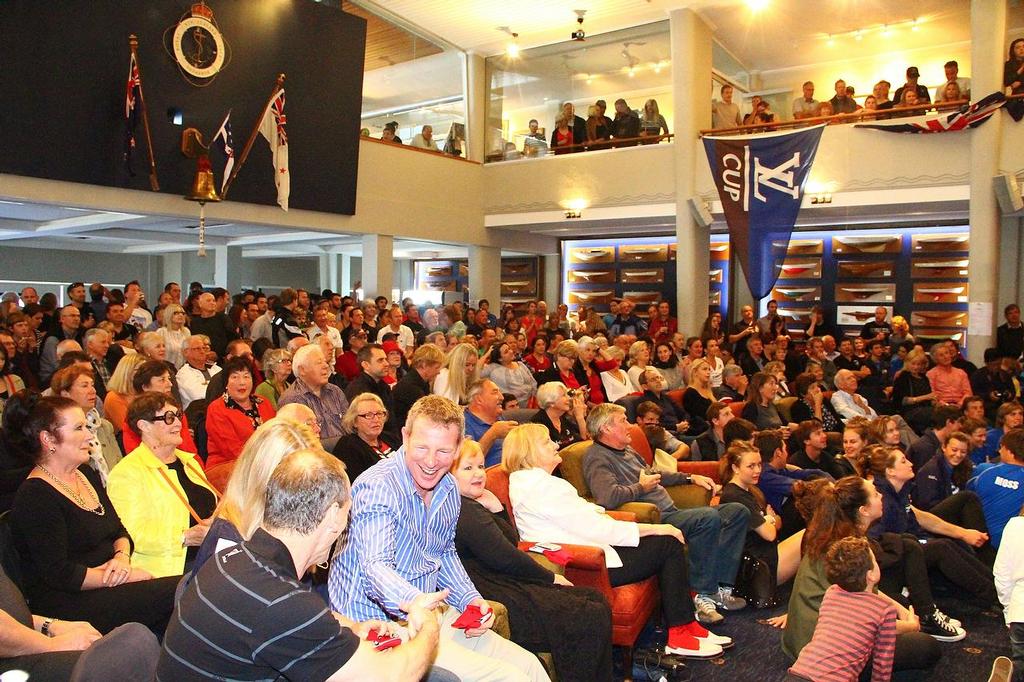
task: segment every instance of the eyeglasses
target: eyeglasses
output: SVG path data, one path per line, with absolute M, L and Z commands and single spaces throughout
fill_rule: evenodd
M 387 412 L 383 411 L 376 412 L 372 412 L 363 414 L 357 414 L 357 416 L 368 420 L 383 419 L 387 417 Z
M 178 411 L 169 411 L 161 415 L 156 415 L 151 419 L 147 420 L 154 423 L 162 421 L 167 425 L 171 425 L 176 421 L 181 421 L 185 413 Z

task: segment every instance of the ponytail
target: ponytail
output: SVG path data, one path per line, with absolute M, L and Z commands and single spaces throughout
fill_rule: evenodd
M 869 503 L 865 480 L 852 476 L 840 479 L 832 486 L 822 489 L 817 498 L 817 504 L 804 536 L 802 547 L 802 553 L 816 560 L 821 560 L 833 542 L 844 537 L 864 535 L 858 525 L 857 515 L 859 508 Z

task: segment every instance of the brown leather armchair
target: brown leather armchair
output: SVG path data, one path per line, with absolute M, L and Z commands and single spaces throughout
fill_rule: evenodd
M 626 670 L 632 670 L 632 648 L 638 636 L 659 604 L 660 598 L 656 578 L 652 577 L 640 582 L 613 588 L 610 583 L 603 550 L 599 547 L 561 544 L 562 548 L 571 553 L 571 559 L 564 569 L 552 565 L 542 556 L 535 553 L 530 554 L 553 570 L 562 573 L 575 585 L 595 588 L 604 595 L 612 610 L 612 645 L 626 647 Z M 514 526 L 514 513 L 509 497 L 509 474 L 499 464 L 486 469 L 486 487 L 502 502 Z M 609 515 L 620 520 L 637 521 L 636 516 L 632 512 L 608 511 Z M 520 542 L 519 547 L 525 551 L 532 546 L 533 542 Z
M 574 443 L 558 452 L 562 458 L 562 462 L 559 468 L 562 478 L 572 484 L 576 489 L 580 496 L 589 501 L 593 502 L 594 498 L 586 482 L 582 469 L 582 460 L 584 455 L 594 442 L 590 440 Z M 654 504 L 642 502 L 630 502 L 619 507 L 617 511 L 627 511 L 634 514 L 637 521 L 643 523 L 660 523 L 660 512 Z

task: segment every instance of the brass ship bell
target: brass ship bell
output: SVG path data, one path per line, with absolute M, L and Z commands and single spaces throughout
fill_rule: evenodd
M 191 201 L 195 201 L 200 204 L 199 229 L 199 244 L 198 255 L 202 257 L 206 256 L 205 241 L 205 203 L 222 201 L 217 192 L 215 178 L 209 158 L 209 147 L 203 144 L 202 133 L 195 128 L 188 128 L 182 132 L 182 153 L 189 158 L 195 158 L 197 162 L 196 172 L 189 191 L 184 198 Z

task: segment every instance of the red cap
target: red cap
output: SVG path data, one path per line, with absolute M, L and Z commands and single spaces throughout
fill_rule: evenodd
M 398 343 L 392 340 L 382 342 L 382 347 L 386 354 L 393 352 L 397 352 L 401 353 L 402 350 Z

